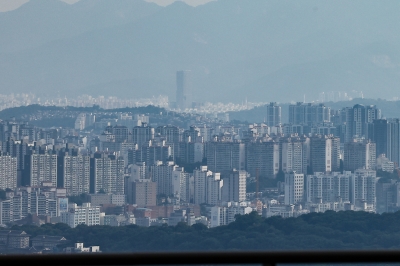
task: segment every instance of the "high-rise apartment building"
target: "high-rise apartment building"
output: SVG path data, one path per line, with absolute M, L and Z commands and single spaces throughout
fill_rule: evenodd
M 324 104 L 320 104 L 304 103 L 299 102 L 289 106 L 289 123 L 297 125 L 303 124 L 311 126 L 312 125 L 319 124 L 327 122 L 330 122 L 330 108 L 325 106 Z
M 304 174 L 299 174 L 295 172 L 291 172 L 285 174 L 285 205 L 296 204 L 302 202 L 304 199 L 304 184 L 305 186 Z
M 363 137 L 367 139 L 369 138 L 368 133 L 368 124 L 373 122 L 376 119 L 380 119 L 381 115 L 381 110 L 374 105 L 366 106 L 357 104 L 350 108 L 345 108 L 346 118 L 346 129 L 344 142 L 351 142 L 354 137 L 358 137 L 359 138 Z
M 279 170 L 279 143 L 272 141 L 264 141 L 258 140 L 247 143 L 246 148 L 246 170 L 251 176 L 255 177 L 258 171 L 259 177 L 266 178 L 275 178 L 275 177 Z
M 120 194 L 124 194 L 124 158 L 113 154 L 110 155 L 106 154 L 96 153 L 90 160 L 90 166 L 91 170 L 90 175 L 90 193 L 94 194 L 99 192 Z
M 15 189 L 17 186 L 17 158 L 9 156 L 0 156 L 0 189 L 4 189 L 2 190 L 9 189 Z
M 207 166 L 200 166 L 200 169 L 196 169 L 193 171 L 194 183 L 194 204 L 199 204 L 206 203 L 207 191 L 207 185 L 208 177 L 212 176 L 213 172 L 208 169 Z
M 369 128 L 370 132 L 370 137 L 376 144 L 376 155 L 377 157 L 382 154 L 385 154 L 387 158 L 391 161 L 396 163 L 400 165 L 400 119 L 375 119 Z
M 73 203 L 68 206 L 69 211 L 61 214 L 61 222 L 67 224 L 72 228 L 74 228 L 80 224 L 84 224 L 88 226 L 99 225 L 100 225 L 100 207 L 98 206 L 93 206 L 92 207 L 90 203 L 83 203 L 82 206 L 77 206 L 77 204 Z
M 344 151 L 343 166 L 345 171 L 351 171 L 353 172 L 358 169 L 362 169 L 375 170 L 376 166 L 376 147 L 375 143 L 365 140 L 361 142 L 352 141 L 354 142 L 348 142 L 344 144 Z
M 328 172 L 337 171 L 340 166 L 340 139 L 332 136 L 313 135 L 310 139 L 310 170 L 313 172 Z
M 150 173 L 151 179 L 152 181 L 157 183 L 157 193 L 159 194 L 163 194 L 167 196 L 171 196 L 174 193 L 172 183 L 172 174 L 173 172 L 178 166 L 175 165 L 173 161 L 169 161 L 165 163 L 161 161 L 156 161 L 154 165 L 150 167 Z
M 17 159 L 17 170 L 20 171 L 24 169 L 25 161 L 25 155 L 29 154 L 29 149 L 28 144 L 20 140 L 15 140 L 11 138 L 4 142 L 3 141 L 2 150 L 2 154 L 7 155 L 18 158 Z
M 76 196 L 81 194 L 90 192 L 90 156 L 80 155 L 73 156 L 67 153 L 58 155 L 58 168 L 57 172 L 58 178 L 57 185 L 66 189 L 68 196 Z
M 38 154 L 26 155 L 25 166 L 24 170 L 25 172 L 25 179 L 23 183 L 26 185 L 36 187 L 34 186 L 39 186 L 44 182 L 51 182 L 54 187 L 58 186 L 57 185 L 57 155 L 48 153 L 46 154 Z
M 339 172 L 325 173 L 318 172 L 311 175 L 306 175 L 306 201 L 312 203 L 325 203 L 343 201 L 350 201 L 350 180 L 353 174 L 349 171 L 344 171 L 343 175 Z
M 222 201 L 227 202 L 242 202 L 246 200 L 246 184 L 247 172 L 243 170 L 238 170 L 234 169 L 227 172 L 222 173 L 222 178 L 223 183 L 222 192 Z
M 233 169 L 241 170 L 245 170 L 245 164 L 246 160 L 245 155 L 245 144 L 240 142 L 220 141 L 214 141 L 206 143 L 206 151 L 207 165 L 209 170 L 213 172 L 219 172 L 230 171 Z
M 164 138 L 165 140 L 165 144 L 171 147 L 172 151 L 172 155 L 174 160 L 178 155 L 178 145 L 181 140 L 181 137 L 179 128 L 175 126 L 160 126 L 155 129 L 155 133 L 159 136 Z
M 293 172 L 307 174 L 307 168 L 309 157 L 310 143 L 310 139 L 306 137 L 291 136 L 287 138 L 282 138 L 280 142 L 280 146 L 281 152 L 280 151 L 281 160 L 280 165 L 283 172 Z
M 115 142 L 125 142 L 129 141 L 129 129 L 125 126 L 114 126 L 112 132 L 115 137 Z
M 376 203 L 376 184 L 377 180 L 376 175 L 376 171 L 364 169 L 359 169 L 354 172 L 351 179 L 351 203 L 355 204 L 356 206 L 365 208 L 362 206 L 365 204 L 367 205 L 367 209 L 370 209 L 371 211 L 375 211 Z
M 272 102 L 268 105 L 267 106 L 267 112 L 266 123 L 269 127 L 273 127 L 274 126 L 279 125 L 282 123 L 281 118 L 281 106 L 277 105 L 277 103 L 276 102 Z
M 183 167 L 177 167 L 173 170 L 172 175 L 172 184 L 174 196 L 176 198 L 181 202 L 189 203 L 194 201 L 194 178 L 192 174 L 188 173 L 185 172 Z
M 182 110 L 187 108 L 191 108 L 192 106 L 192 92 L 191 75 L 191 71 L 189 70 L 184 70 L 182 71 L 177 71 L 176 76 L 176 86 L 177 84 L 176 99 L 177 107 Z
M 201 166 L 200 169 L 196 169 L 193 173 L 194 185 L 194 204 L 201 204 L 205 203 L 208 204 L 215 205 L 221 202 L 222 196 L 222 188 L 223 182 L 221 179 L 220 173 L 214 173 L 208 170 L 206 166 Z
M 132 204 L 136 204 L 139 208 L 151 206 L 156 206 L 157 204 L 157 183 L 153 182 L 150 181 L 152 180 L 147 179 L 145 180 L 137 180 L 133 182 L 129 182 L 131 189 L 128 190 L 132 192 L 128 195 L 128 202 Z
M 144 144 L 150 140 L 153 140 L 155 135 L 155 131 L 153 127 L 147 125 L 147 123 L 143 123 L 141 124 L 143 125 L 134 127 L 132 131 L 132 142 L 138 145 L 138 147 L 140 147 Z

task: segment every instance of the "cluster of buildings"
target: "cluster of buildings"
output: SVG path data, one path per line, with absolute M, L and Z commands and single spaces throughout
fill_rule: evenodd
M 75 243 L 73 247 L 68 247 L 69 241 L 65 237 L 61 236 L 38 235 L 34 237 L 32 237 L 24 231 L 14 230 L 0 230 L 0 255 L 11 254 L 39 254 L 64 253 L 68 254 L 75 253 L 96 253 L 101 252 L 99 246 L 95 246 L 85 247 L 83 243 Z
M 400 162 L 400 119 L 384 119 L 378 107 L 357 105 L 339 110 L 332 110 L 323 104 L 297 103 L 289 106 L 289 117 L 287 123 L 282 123 L 281 106 L 276 103 L 268 103 L 264 124 L 230 124 L 227 115 L 214 120 L 205 120 L 200 116 L 188 116 L 186 121 L 177 125 L 171 119 L 167 125 L 160 117 L 145 114 L 119 113 L 109 116 L 81 112 L 77 117 L 73 128 L 39 128 L 22 121 L 0 121 L 1 154 L 0 159 L 0 187 L 4 192 L 0 204 L 0 225 L 7 226 L 13 224 L 59 222 L 75 227 L 80 224 L 117 226 L 131 224 L 146 226 L 167 224 L 175 225 L 182 221 L 188 224 L 201 223 L 211 227 L 227 224 L 234 221 L 236 214 L 246 214 L 255 211 L 267 217 L 278 215 L 289 217 L 309 212 L 331 210 L 360 210 L 380 213 L 397 210 L 400 205 L 397 180 L 380 178 L 385 173 L 392 174 Z M 190 71 L 178 71 L 177 76 L 177 96 L 176 109 L 187 109 L 194 106 L 191 96 Z M 278 180 L 276 187 L 264 192 L 259 185 L 272 180 Z M 257 186 L 256 191 L 246 191 L 250 184 Z

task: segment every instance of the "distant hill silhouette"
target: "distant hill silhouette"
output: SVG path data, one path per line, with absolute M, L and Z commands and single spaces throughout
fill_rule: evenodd
M 302 101 L 304 93 L 309 100 L 316 100 L 319 92 L 361 90 L 368 98 L 391 98 L 398 95 L 398 87 L 400 83 L 400 21 L 398 17 L 400 6 L 399 1 L 389 0 L 382 3 L 372 0 L 336 1 L 306 0 L 299 2 L 284 0 L 218 0 L 195 8 L 180 2 L 164 7 L 138 0 L 82 0 L 73 6 L 57 1 L 31 1 L 17 10 L 0 14 L 0 94 L 27 92 L 49 95 L 58 94 L 70 96 L 80 94 L 146 97 L 164 94 L 175 100 L 175 71 L 183 69 L 191 69 L 193 73 L 194 94 L 196 101 L 228 101 L 241 102 L 246 96 L 249 101 Z

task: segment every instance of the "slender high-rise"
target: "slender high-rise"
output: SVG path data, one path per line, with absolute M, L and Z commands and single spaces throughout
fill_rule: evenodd
M 277 103 L 276 102 L 272 102 L 268 105 L 267 106 L 267 115 L 266 124 L 270 127 L 271 127 L 282 124 L 281 123 L 281 106 L 277 105 Z
M 192 94 L 191 75 L 191 71 L 189 70 L 183 70 L 181 71 L 177 71 L 176 76 L 177 90 L 176 99 L 177 107 L 181 109 L 191 108 L 192 102 Z

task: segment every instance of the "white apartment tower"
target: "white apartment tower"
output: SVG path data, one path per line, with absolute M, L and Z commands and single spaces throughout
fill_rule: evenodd
M 92 207 L 90 203 L 83 203 L 82 206 L 78 206 L 75 204 L 69 204 L 68 209 L 70 210 L 67 212 L 61 213 L 61 222 L 67 224 L 72 228 L 74 228 L 80 224 L 84 224 L 88 226 L 99 225 L 100 225 L 100 207 L 98 206 L 93 206 Z
M 197 169 L 193 171 L 194 181 L 194 204 L 199 204 L 206 203 L 206 197 L 207 185 L 207 181 L 209 176 L 212 176 L 212 171 L 208 170 L 207 166 L 200 166 L 200 169 Z
M 182 202 L 186 202 L 189 203 L 193 201 L 194 195 L 194 179 L 193 175 L 185 172 L 183 167 L 177 167 L 173 170 L 172 175 L 172 185 L 173 189 L 174 197 L 178 199 Z
M 91 188 L 90 190 L 92 194 L 99 193 L 101 190 L 105 193 L 124 194 L 124 157 L 117 157 L 116 155 L 96 154 L 91 160 Z
M 349 171 L 344 171 L 343 175 L 339 172 L 325 173 L 318 172 L 311 175 L 307 175 L 306 180 L 306 198 L 307 202 L 318 203 L 325 203 L 343 201 L 350 201 L 350 180 L 353 174 Z
M 289 172 L 293 171 L 297 173 L 301 173 L 306 174 L 307 172 L 307 168 L 309 156 L 310 141 L 309 138 L 302 138 L 296 136 L 287 138 L 281 143 L 281 153 L 282 163 L 281 167 L 283 172 Z
M 16 157 L 6 156 L 0 156 L 0 189 L 4 190 L 8 188 L 14 190 L 17 186 L 17 159 Z
M 59 156 L 59 170 L 58 168 L 59 181 L 63 183 L 58 186 L 66 188 L 67 194 L 69 196 L 76 196 L 81 194 L 90 192 L 90 156 L 86 156 L 82 155 L 72 156 L 67 154 L 64 156 Z
M 57 187 L 57 155 L 51 154 L 31 154 L 29 160 L 25 162 L 29 165 L 24 170 L 28 171 L 29 179 L 29 186 L 35 187 L 40 186 L 42 182 L 51 182 L 53 187 Z
M 360 204 L 365 203 L 369 205 L 374 209 L 376 206 L 376 184 L 377 180 L 376 175 L 376 171 L 364 169 L 358 169 L 353 173 L 351 180 L 351 203 L 355 204 L 356 206 Z
M 285 205 L 296 204 L 302 202 L 304 198 L 304 174 L 299 174 L 295 172 L 285 173 Z

